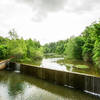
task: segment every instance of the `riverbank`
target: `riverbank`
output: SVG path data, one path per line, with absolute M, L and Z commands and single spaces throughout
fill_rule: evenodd
M 42 58 L 40 59 L 33 60 L 28 58 L 24 59 L 19 59 L 21 60 L 17 59 L 13 59 L 10 61 L 15 62 L 25 64 L 31 65 L 40 66 L 41 62 L 42 62 Z
M 36 60 L 32 61 L 26 59 L 25 61 L 25 59 L 20 61 L 19 60 L 15 60 L 13 59 L 10 61 L 14 62 L 24 64 L 36 66 L 41 67 L 53 69 L 64 71 L 75 72 L 87 74 L 91 75 L 100 76 L 100 70 L 92 65 L 91 63 L 87 63 L 82 61 L 83 60 L 69 60 L 65 59 L 62 57 L 58 58 L 60 57 L 55 58 L 51 57 L 46 57 L 40 60 Z
M 76 60 L 72 59 L 74 60 L 65 59 L 67 58 L 59 60 L 56 62 L 61 65 L 65 65 L 68 71 L 69 70 L 70 72 L 70 68 L 72 72 L 86 73 L 87 74 L 91 75 L 100 76 L 100 69 L 96 67 L 91 63 L 82 61 L 83 60 Z

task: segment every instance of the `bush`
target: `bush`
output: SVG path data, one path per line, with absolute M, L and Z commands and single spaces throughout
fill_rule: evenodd
M 0 45 L 0 59 L 4 59 L 7 58 L 8 52 L 7 50 L 7 46 L 5 45 Z

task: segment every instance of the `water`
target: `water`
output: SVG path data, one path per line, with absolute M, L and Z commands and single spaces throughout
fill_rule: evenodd
M 63 58 L 44 58 L 41 63 L 40 67 L 48 68 L 53 69 L 66 71 L 66 66 L 65 65 L 61 65 L 56 62 L 59 60 L 65 59 Z
M 0 100 L 100 100 L 100 97 L 95 96 L 87 94 L 83 92 L 76 90 L 65 87 L 60 86 L 46 82 L 47 81 L 40 80 L 33 77 L 28 76 L 19 74 L 19 73 L 4 71 L 0 71 Z
M 15 70 L 16 73 L 20 73 L 20 64 L 18 63 L 16 63 Z
M 100 70 L 99 70 L 91 64 L 89 63 L 84 62 L 82 61 L 78 61 L 66 60 L 63 58 L 43 58 L 42 63 L 41 61 L 40 67 L 48 68 L 53 69 L 65 71 L 73 72 L 84 73 L 97 76 L 100 76 Z M 67 64 L 73 64 L 74 66 L 79 65 L 86 65 L 90 68 L 80 69 L 76 68 L 72 66 L 68 67 Z

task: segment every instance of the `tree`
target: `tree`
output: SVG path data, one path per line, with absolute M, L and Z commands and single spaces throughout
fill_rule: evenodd
M 68 59 L 82 59 L 82 47 L 84 43 L 83 39 L 80 35 L 79 37 L 73 37 L 68 41 L 65 52 L 64 53 Z
M 0 45 L 0 59 L 4 59 L 7 58 L 8 52 L 7 50 L 7 46 L 5 45 Z
M 15 30 L 16 29 L 13 29 L 8 32 L 9 36 L 10 39 L 14 39 L 14 40 L 18 39 L 18 36 Z
M 95 64 L 100 68 L 100 38 L 98 41 L 97 39 L 94 45 L 93 53 L 93 57 L 92 57 Z
M 65 45 L 66 45 L 68 41 L 66 40 L 61 40 L 57 42 L 52 42 L 44 45 L 44 51 L 45 55 L 47 53 L 54 53 L 58 54 L 63 55 L 65 50 Z
M 42 54 L 41 47 L 39 41 L 34 40 L 30 39 L 28 40 L 26 40 L 27 53 L 27 57 L 28 57 L 34 60 L 37 60 L 42 58 Z
M 93 54 L 92 53 L 94 45 L 95 40 L 94 37 L 95 30 L 94 25 L 95 24 L 91 25 L 85 29 L 83 33 L 82 34 L 84 41 L 85 42 L 82 48 L 82 53 L 84 62 L 85 61 L 92 61 L 92 58 Z

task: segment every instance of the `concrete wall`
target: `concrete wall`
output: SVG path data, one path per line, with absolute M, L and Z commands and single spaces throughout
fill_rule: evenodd
M 63 86 L 65 85 L 70 86 L 83 91 L 85 90 L 91 92 L 95 93 L 100 94 L 100 77 L 90 76 L 92 75 L 81 74 L 73 72 L 69 72 L 63 71 L 54 70 L 46 68 L 37 67 L 29 65 L 20 64 L 20 70 L 22 74 L 25 74 L 37 77 L 38 78 L 49 81 L 50 82 L 52 82 L 56 84 L 63 85 Z

